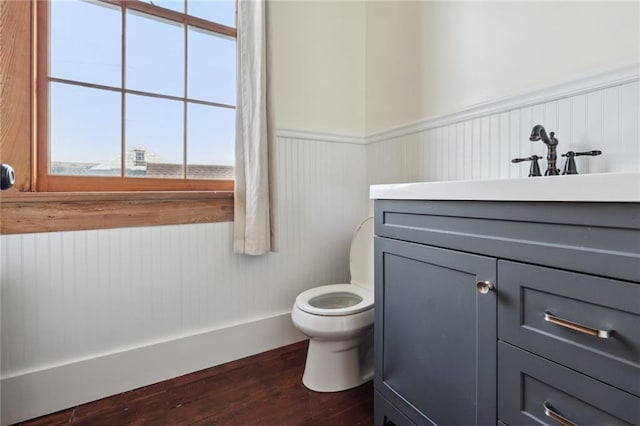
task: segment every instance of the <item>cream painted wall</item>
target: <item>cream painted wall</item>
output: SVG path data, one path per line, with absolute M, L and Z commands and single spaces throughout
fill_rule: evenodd
M 366 102 L 367 132 L 401 125 L 420 118 L 420 58 L 417 54 L 420 48 L 420 3 L 413 1 L 368 1 L 366 8 Z
M 363 136 L 365 127 L 365 1 L 290 1 L 274 0 L 269 2 L 269 17 L 272 30 L 272 46 L 276 117 L 276 125 L 280 128 L 345 134 Z
M 367 3 L 367 134 L 424 118 L 456 111 L 465 107 L 561 82 L 581 74 L 638 60 L 640 56 L 640 7 L 638 2 L 479 2 L 428 1 L 418 2 L 387 1 Z M 395 91 L 400 94 L 399 98 L 388 94 Z M 405 67 L 416 67 L 413 74 Z
M 516 94 L 531 89 L 563 81 L 585 72 L 618 65 L 639 58 L 639 2 L 425 2 L 421 6 L 421 67 L 424 80 L 421 92 L 421 116 L 425 117 L 453 111 L 488 100 Z

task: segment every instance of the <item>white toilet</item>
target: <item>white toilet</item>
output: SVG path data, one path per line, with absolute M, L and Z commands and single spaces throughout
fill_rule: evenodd
M 292 321 L 299 330 L 310 338 L 305 368 L 303 376 L 303 384 L 309 389 L 320 392 L 333 392 L 349 389 L 360 385 L 372 379 L 373 373 L 374 280 L 373 247 L 374 224 L 373 218 L 369 217 L 358 226 L 352 238 L 350 252 L 350 264 L 351 280 L 349 284 L 333 284 L 316 287 L 305 291 L 298 295 L 292 310 Z

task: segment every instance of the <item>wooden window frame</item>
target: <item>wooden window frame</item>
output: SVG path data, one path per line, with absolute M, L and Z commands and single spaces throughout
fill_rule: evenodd
M 8 42 L 0 59 L 0 75 L 3 79 L 0 96 L 0 114 L 6 118 L 0 130 L 0 162 L 12 164 L 17 172 L 17 182 L 13 189 L 0 193 L 0 234 L 7 234 L 129 227 L 233 221 L 233 181 L 214 181 L 208 180 L 92 177 L 83 182 L 72 176 L 55 175 L 53 180 L 42 175 L 43 171 L 48 173 L 48 146 L 41 145 L 48 142 L 48 129 L 41 122 L 48 112 L 48 67 L 39 60 L 40 48 L 46 45 L 47 30 L 39 27 L 43 18 L 39 8 L 48 6 L 49 0 L 32 0 L 28 2 L 4 2 L 0 7 L 0 36 Z M 131 0 L 100 0 L 147 13 L 151 10 L 163 18 L 181 22 L 185 22 L 184 14 L 160 8 L 143 2 Z M 235 38 L 235 29 L 218 25 L 213 30 L 210 21 L 188 16 L 188 25 L 218 32 L 232 30 Z M 113 187 L 113 179 L 135 181 Z

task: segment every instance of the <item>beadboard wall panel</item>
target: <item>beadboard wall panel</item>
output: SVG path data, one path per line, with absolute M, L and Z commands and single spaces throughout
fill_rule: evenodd
M 276 316 L 289 312 L 295 298 L 303 290 L 322 284 L 349 282 L 348 252 L 352 231 L 367 214 L 365 148 L 363 144 L 279 137 L 277 144 L 277 185 L 280 202 L 280 252 L 253 257 L 232 254 L 232 222 L 219 223 L 10 235 L 0 236 L 1 262 L 0 266 L 2 338 L 1 367 L 5 397 L 13 391 L 7 384 L 24 375 L 31 377 L 28 383 L 36 383 L 33 373 L 81 363 L 94 358 L 127 351 Z M 18 408 L 3 406 L 3 415 L 15 422 L 22 417 L 13 412 Z
M 406 131 L 401 136 L 377 137 L 367 145 L 367 180 L 369 184 L 470 179 L 524 177 L 528 175 L 529 163 L 511 164 L 510 159 L 535 154 L 543 157 L 539 165 L 543 173 L 546 168 L 546 146 L 541 142 L 529 142 L 530 131 L 535 124 L 543 124 L 548 132 L 555 131 L 558 139 L 558 168 L 562 169 L 565 159 L 559 155 L 570 150 L 583 151 L 598 149 L 604 151 L 600 157 L 576 157 L 578 173 L 631 172 L 640 170 L 640 143 L 638 127 L 640 86 L 637 80 L 565 96 L 555 96 L 553 100 L 486 114 L 476 114 L 473 118 L 450 122 L 443 125 L 424 125 L 414 132 Z

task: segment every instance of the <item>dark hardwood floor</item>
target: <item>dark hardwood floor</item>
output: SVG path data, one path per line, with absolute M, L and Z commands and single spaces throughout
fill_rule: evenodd
M 337 393 L 318 393 L 306 389 L 301 382 L 308 342 L 304 341 L 288 346 L 134 390 L 28 421 L 23 425 L 59 425 L 72 423 L 91 425 L 263 425 L 342 425 L 346 426 L 373 425 L 373 387 L 371 382 L 357 388 Z

